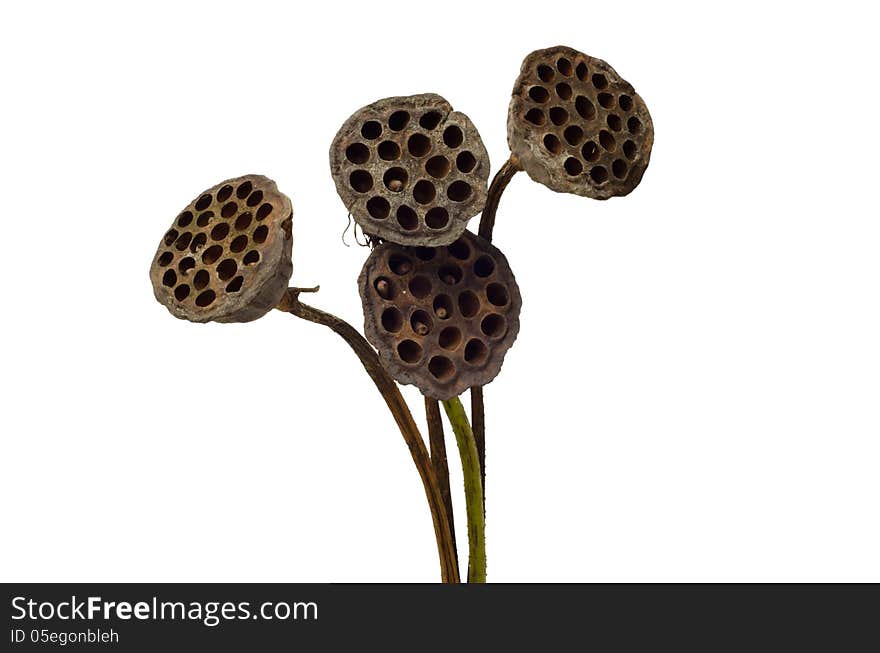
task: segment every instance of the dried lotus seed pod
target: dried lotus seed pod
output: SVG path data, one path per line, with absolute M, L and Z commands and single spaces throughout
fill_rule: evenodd
M 200 194 L 180 213 L 159 244 L 150 272 L 155 296 L 175 317 L 195 322 L 247 322 L 258 318 L 276 306 L 286 290 L 292 271 L 292 209 L 290 199 L 278 191 L 274 181 L 259 175 L 249 175 L 222 182 Z
M 512 152 L 530 177 L 555 191 L 572 193 L 596 199 L 626 195 L 638 185 L 649 162 L 654 135 L 651 117 L 642 97 L 604 61 L 563 46 L 534 51 L 526 57 L 514 87 L 508 117 L 508 142 Z
M 456 240 L 464 230 L 469 219 L 481 211 L 486 201 L 489 159 L 477 129 L 465 114 L 454 111 L 445 99 L 434 93 L 413 96 L 386 98 L 359 109 L 343 125 L 333 140 L 330 151 L 331 172 L 340 198 L 365 233 L 400 244 L 433 246 L 448 244 Z
M 365 264 L 358 281 L 365 317 L 365 336 L 378 349 L 383 365 L 399 383 L 415 384 L 427 397 L 444 400 L 457 396 L 469 387 L 487 384 L 499 373 L 505 354 L 518 335 L 521 298 L 517 283 L 504 255 L 484 239 L 465 231 L 459 239 L 448 246 L 430 247 L 406 247 L 387 242 L 374 249 Z

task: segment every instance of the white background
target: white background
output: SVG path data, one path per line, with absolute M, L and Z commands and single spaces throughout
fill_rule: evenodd
M 340 241 L 348 219 L 329 176 L 327 151 L 338 126 L 356 109 L 383 96 L 437 91 L 474 120 L 497 169 L 507 156 L 505 121 L 510 89 L 528 51 L 563 43 L 607 60 L 645 97 L 655 122 L 656 140 L 650 167 L 636 192 L 604 203 L 552 192 L 518 174 L 502 200 L 495 237 L 517 274 L 524 300 L 521 334 L 499 378 L 487 388 L 489 580 L 498 581 L 880 581 L 880 306 L 880 231 L 876 196 L 877 23 L 854 3 L 509 2 L 497 6 L 471 2 L 242 3 L 16 3 L 5 6 L 0 24 L 2 67 L 3 290 L 0 579 L 107 581 L 432 581 L 439 578 L 432 527 L 419 478 L 394 423 L 355 357 L 331 331 L 278 312 L 246 325 L 195 325 L 173 319 L 153 298 L 147 271 L 159 239 L 184 204 L 220 179 L 253 172 L 269 175 L 294 200 L 294 285 L 322 284 L 312 303 L 362 325 L 355 280 L 368 251 Z M 465 534 L 460 470 L 451 456 L 459 535 Z M 419 393 L 404 389 L 422 421 Z

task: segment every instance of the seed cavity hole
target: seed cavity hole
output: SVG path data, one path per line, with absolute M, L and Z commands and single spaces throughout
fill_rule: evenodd
M 422 299 L 426 297 L 431 293 L 432 285 L 430 281 L 426 276 L 420 275 L 416 275 L 409 281 L 409 290 L 412 295 L 418 299 Z
M 364 163 L 369 159 L 370 153 L 369 148 L 362 143 L 358 142 L 359 143 L 354 143 L 348 146 L 346 150 L 346 158 L 352 163 L 360 165 Z
M 459 309 L 463 317 L 468 318 L 472 317 L 478 313 L 480 308 L 480 303 L 479 299 L 475 293 L 469 290 L 468 290 L 461 293 L 458 298 Z
M 554 107 L 549 110 L 549 114 L 551 122 L 556 126 L 560 126 L 568 122 L 569 118 L 569 114 L 564 108 L 560 107 Z
M 417 310 L 413 312 L 410 321 L 411 329 L 416 335 L 424 337 L 431 333 L 433 329 L 433 319 L 423 310 Z
M 492 313 L 483 318 L 481 322 L 481 329 L 482 333 L 491 338 L 501 338 L 506 332 L 507 328 L 506 321 L 503 316 L 495 313 Z
M 460 146 L 463 141 L 463 132 L 458 126 L 450 125 L 444 131 L 443 136 L 443 140 L 447 147 L 454 149 Z
M 402 192 L 404 189 L 408 181 L 408 174 L 402 167 L 392 167 L 387 170 L 383 177 L 383 182 L 386 188 L 393 192 Z
M 459 180 L 451 183 L 447 190 L 447 195 L 450 200 L 457 202 L 461 202 L 467 200 L 472 194 L 472 186 L 465 181 Z
M 396 219 L 399 225 L 406 231 L 412 231 L 418 229 L 418 215 L 412 208 L 406 205 L 400 205 L 396 212 Z
M 449 263 L 440 267 L 438 274 L 439 278 L 447 285 L 456 285 L 461 281 L 463 274 L 462 269 L 457 265 L 453 263 Z
M 418 362 L 422 358 L 423 352 L 421 345 L 412 340 L 404 340 L 399 343 L 397 349 L 399 357 L 406 363 L 413 364 Z
M 433 207 L 426 212 L 425 219 L 426 225 L 432 229 L 442 229 L 446 227 L 449 222 L 449 215 L 447 210 L 442 207 Z
M 425 168 L 428 174 L 437 179 L 441 179 L 447 176 L 450 170 L 451 165 L 448 159 L 441 155 L 440 155 L 429 158 L 425 165 Z
M 453 305 L 451 297 L 445 294 L 438 294 L 433 301 L 433 309 L 435 314 L 439 319 L 444 320 L 450 318 L 453 314 Z
M 436 195 L 436 187 L 429 181 L 424 179 L 417 182 L 413 188 L 413 197 L 417 203 L 424 205 L 429 204 L 433 201 Z
M 411 155 L 418 158 L 426 155 L 431 150 L 431 141 L 425 134 L 417 133 L 410 136 L 407 142 L 408 149 Z
M 460 345 L 463 338 L 460 330 L 456 327 L 445 327 L 440 333 L 438 337 L 438 344 L 443 348 L 447 350 L 455 350 Z
M 392 161 L 400 158 L 400 148 L 394 141 L 384 141 L 378 145 L 377 151 L 380 159 L 387 161 Z
M 487 298 L 492 305 L 501 307 L 506 306 L 509 302 L 509 297 L 507 289 L 505 286 L 499 283 L 490 283 L 486 289 Z
M 438 381 L 443 382 L 450 380 L 454 376 L 455 368 L 451 360 L 444 356 L 435 356 L 430 359 L 428 367 L 429 371 Z
M 388 120 L 388 126 L 393 131 L 400 131 L 406 127 L 410 119 L 410 115 L 407 111 L 399 110 L 392 113 Z
M 397 333 L 403 328 L 403 316 L 400 310 L 395 307 L 389 307 L 384 310 L 381 316 L 381 323 L 384 330 L 390 333 Z
M 216 294 L 214 290 L 210 289 L 204 291 L 198 295 L 195 301 L 196 305 L 203 308 L 208 306 L 213 303 L 216 298 Z
M 384 219 L 388 217 L 390 213 L 390 205 L 388 201 L 379 196 L 374 196 L 367 202 L 366 207 L 370 216 L 376 219 Z
M 419 121 L 419 125 L 424 129 L 429 131 L 436 128 L 442 119 L 442 114 L 437 111 L 429 111 L 422 115 Z
M 361 129 L 361 133 L 363 137 L 369 140 L 373 140 L 379 137 L 382 132 L 382 126 L 378 121 L 372 120 L 364 123 Z

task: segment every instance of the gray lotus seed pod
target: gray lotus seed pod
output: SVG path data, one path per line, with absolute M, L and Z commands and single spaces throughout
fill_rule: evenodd
M 444 400 L 457 396 L 469 387 L 488 384 L 499 374 L 505 355 L 518 335 L 521 298 L 517 283 L 504 255 L 484 239 L 466 231 L 456 242 L 444 247 L 407 247 L 385 242 L 374 249 L 365 264 L 358 281 L 365 317 L 365 335 L 378 351 L 383 365 L 395 380 L 404 384 L 414 384 L 428 397 Z
M 290 199 L 278 191 L 274 181 L 259 175 L 248 175 L 222 182 L 200 194 L 181 212 L 160 242 L 150 270 L 150 275 L 156 299 L 176 317 L 194 322 L 247 322 L 260 317 L 276 306 L 286 291 L 292 271 L 292 209 Z
M 466 115 L 455 111 L 445 99 L 435 93 L 387 98 L 359 109 L 343 125 L 333 140 L 330 151 L 330 167 L 337 191 L 344 204 L 365 233 L 400 244 L 432 246 L 449 244 L 457 239 L 465 229 L 469 219 L 481 211 L 486 200 L 490 161 L 477 129 Z
M 652 119 L 644 102 L 629 83 L 604 61 L 563 46 L 534 51 L 526 57 L 513 90 L 508 117 L 508 142 L 512 152 L 530 177 L 555 191 L 572 193 L 596 199 L 627 195 L 638 185 L 649 162 L 654 135 Z

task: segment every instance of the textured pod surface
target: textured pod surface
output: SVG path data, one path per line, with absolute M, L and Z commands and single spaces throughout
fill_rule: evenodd
M 649 162 L 654 136 L 652 121 L 645 103 L 628 82 L 623 79 L 604 61 L 563 46 L 534 51 L 526 57 L 514 87 L 508 117 L 508 142 L 512 152 L 530 177 L 555 191 L 572 193 L 596 199 L 626 195 L 638 185 Z
M 292 209 L 290 199 L 278 191 L 274 181 L 260 175 L 249 175 L 222 182 L 200 194 L 182 210 L 161 240 L 149 272 L 156 298 L 176 317 L 195 322 L 246 322 L 259 318 L 278 304 L 287 287 L 292 270 L 291 256 L 292 242 Z
M 450 399 L 475 385 L 485 385 L 499 374 L 505 354 L 518 335 L 521 298 L 517 283 L 505 257 L 498 249 L 483 239 L 467 231 L 449 246 L 429 247 L 408 247 L 385 243 L 374 249 L 364 266 L 358 282 L 364 310 L 366 338 L 378 349 L 383 365 L 398 382 L 416 385 L 426 396 L 442 400 Z
M 332 142 L 330 153 L 331 172 L 340 198 L 365 233 L 405 245 L 444 245 L 455 241 L 465 229 L 468 220 L 481 211 L 486 202 L 489 158 L 476 127 L 466 115 L 455 111 L 445 99 L 435 93 L 411 96 L 386 98 L 358 110 L 343 125 Z

